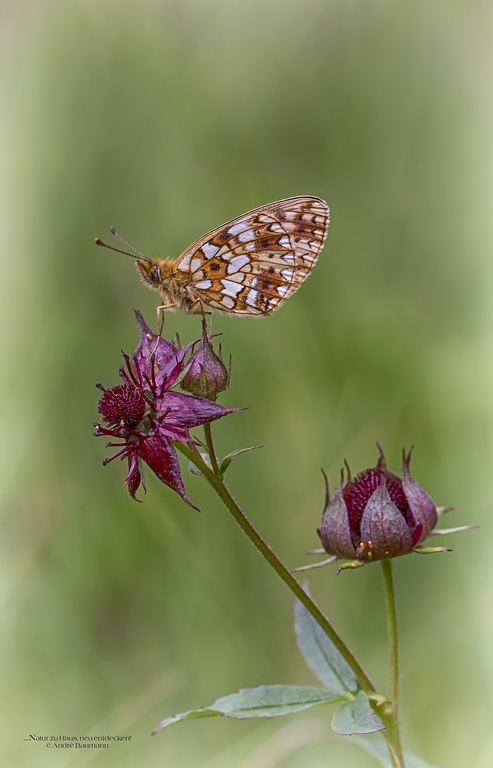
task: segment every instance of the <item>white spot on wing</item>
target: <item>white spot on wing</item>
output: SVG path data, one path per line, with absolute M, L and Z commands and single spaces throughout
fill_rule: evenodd
M 255 232 L 252 230 L 248 230 L 244 232 L 243 232 L 238 236 L 238 240 L 241 242 L 246 242 L 254 240 L 255 236 Z
M 202 250 L 206 258 L 209 259 L 214 256 L 218 251 L 219 249 L 220 248 L 210 243 L 206 243 L 202 248 Z
M 190 267 L 191 271 L 194 272 L 199 269 L 202 265 L 203 262 L 201 258 L 195 257 L 197 258 L 192 259 Z
M 220 280 L 224 287 L 223 293 L 230 296 L 236 297 L 239 292 L 242 288 L 243 285 L 224 278 Z
M 272 224 L 270 228 L 272 232 L 281 233 L 284 231 L 282 227 L 278 224 Z
M 284 248 L 290 249 L 291 247 L 290 241 L 288 236 L 285 235 L 279 239 L 279 245 L 280 245 Z
M 226 295 L 223 295 L 221 302 L 225 307 L 229 309 L 233 309 L 235 306 L 235 301 L 230 297 Z
M 190 266 L 191 256 L 192 258 L 193 251 L 189 251 L 188 253 L 184 254 L 184 255 L 178 264 L 178 268 L 184 271 L 185 271 L 189 270 Z
M 288 290 L 289 286 L 283 285 L 279 285 L 276 289 L 278 294 L 282 297 L 285 296 L 285 295 Z
M 213 282 L 209 279 L 195 283 L 194 286 L 195 288 L 203 290 L 207 290 L 211 288 Z
M 295 258 L 294 260 L 294 255 L 291 251 L 284 254 L 283 254 L 281 258 L 286 262 L 292 264 L 294 264 Z
M 245 265 L 251 261 L 247 256 L 239 255 L 232 258 L 229 262 L 227 269 L 227 274 L 232 274 L 239 271 Z
M 281 274 L 286 281 L 291 282 L 291 281 L 293 277 L 293 270 L 289 269 L 282 269 Z
M 253 307 L 256 311 L 256 304 L 258 296 L 258 291 L 252 288 L 248 291 L 248 293 L 246 297 L 246 303 L 249 307 Z
M 228 228 L 227 232 L 231 235 L 237 235 L 243 232 L 249 228 L 247 223 L 243 221 L 240 221 L 240 222 Z
M 257 250 L 256 249 L 256 243 L 253 241 L 249 242 L 244 245 L 244 250 L 251 251 Z
M 243 272 L 236 272 L 233 274 L 231 274 L 229 279 L 234 282 L 239 283 L 243 283 L 244 280 L 247 275 Z

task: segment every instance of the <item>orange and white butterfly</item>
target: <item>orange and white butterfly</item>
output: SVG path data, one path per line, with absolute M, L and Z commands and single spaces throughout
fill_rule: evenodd
M 139 277 L 149 288 L 159 291 L 162 301 L 161 311 L 178 307 L 189 313 L 203 313 L 204 307 L 219 312 L 238 316 L 255 317 L 267 315 L 282 305 L 301 285 L 311 272 L 324 245 L 329 224 L 329 208 L 321 198 L 310 196 L 297 196 L 270 203 L 243 214 L 202 236 L 192 244 L 176 259 L 149 259 L 137 250 L 134 256 Z M 112 226 L 111 231 L 129 246 Z M 97 237 L 96 244 L 106 245 Z

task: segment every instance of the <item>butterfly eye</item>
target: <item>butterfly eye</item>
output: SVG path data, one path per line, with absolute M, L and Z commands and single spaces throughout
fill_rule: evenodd
M 153 265 L 155 266 L 152 266 L 149 272 L 150 277 L 152 281 L 156 283 L 160 283 L 161 279 L 159 267 L 158 265 Z

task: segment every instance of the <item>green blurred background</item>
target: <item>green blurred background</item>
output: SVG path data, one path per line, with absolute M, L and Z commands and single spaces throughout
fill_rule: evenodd
M 238 689 L 265 683 L 317 684 L 299 656 L 292 636 L 292 599 L 199 479 L 185 475 L 189 496 L 203 511 L 199 515 L 148 474 L 148 495 L 139 506 L 121 488 L 125 467 L 117 462 L 103 470 L 104 442 L 91 437 L 99 397 L 94 383 L 116 384 L 122 348 L 132 353 L 137 341 L 133 307 L 153 322 L 157 297 L 140 286 L 130 259 L 93 247 L 93 236 L 106 237 L 111 224 L 147 255 L 177 255 L 200 234 L 251 208 L 289 195 L 316 194 L 328 200 L 333 215 L 329 238 L 313 276 L 279 313 L 258 321 L 216 317 L 213 324 L 235 366 L 232 385 L 220 402 L 251 408 L 218 423 L 214 433 L 221 453 L 259 443 L 266 447 L 240 458 L 229 470 L 230 487 L 252 521 L 290 568 L 307 562 L 304 552 L 314 546 L 323 503 L 322 465 L 335 488 L 344 457 L 355 472 L 375 463 L 378 438 L 393 470 L 399 471 L 401 449 L 414 443 L 413 475 L 438 503 L 456 506 L 443 526 L 480 523 L 482 528 L 447 541 L 454 553 L 426 558 L 408 557 L 396 563 L 402 650 L 403 733 L 406 747 L 439 766 L 486 768 L 493 763 L 491 489 L 492 445 L 492 218 L 491 4 L 477 1 L 293 0 L 4 1 L 0 9 L 2 305 L 3 422 L 1 558 L 2 766 L 222 768 L 308 768 L 376 765 L 349 740 L 336 740 L 329 730 L 330 707 L 285 720 L 238 722 L 219 719 L 182 724 L 149 738 L 158 720 Z M 386 645 L 380 569 L 375 566 L 336 577 L 333 565 L 309 577 L 314 595 L 380 687 L 386 683 Z M 23 741 L 31 734 L 123 734 L 133 739 L 106 751 L 51 751 L 42 745 Z M 165 330 L 189 342 L 199 334 L 199 319 L 171 314 Z

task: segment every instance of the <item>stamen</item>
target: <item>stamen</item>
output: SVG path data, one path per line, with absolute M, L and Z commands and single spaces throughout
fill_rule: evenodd
M 125 446 L 122 450 L 113 455 L 113 456 L 105 458 L 102 463 L 104 465 L 102 466 L 106 466 L 110 463 L 115 459 L 120 457 L 122 459 L 129 455 L 131 449 L 129 446 Z
M 136 387 L 140 387 L 141 382 L 139 380 L 136 376 L 130 360 L 129 356 L 124 354 L 125 364 L 129 377 L 132 382 Z

